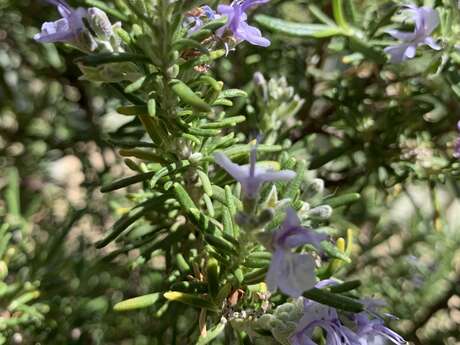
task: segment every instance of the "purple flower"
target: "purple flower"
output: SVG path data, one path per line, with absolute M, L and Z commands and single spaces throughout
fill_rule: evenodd
M 83 19 L 87 14 L 87 10 L 83 8 L 79 8 L 75 10 L 67 4 L 65 0 L 48 0 L 48 2 L 56 6 L 62 18 L 54 22 L 46 22 L 42 25 L 41 32 L 35 35 L 34 39 L 39 42 L 47 43 L 58 42 L 73 43 L 77 41 L 81 32 L 85 30 Z
M 267 3 L 270 0 L 235 0 L 229 5 L 219 5 L 217 9 L 218 13 L 228 18 L 226 24 L 218 30 L 217 35 L 222 36 L 229 29 L 238 42 L 247 41 L 251 44 L 266 47 L 270 45 L 270 41 L 262 36 L 261 31 L 257 28 L 247 24 L 247 16 L 246 11 L 254 6 Z
M 291 345 L 318 345 L 311 339 L 316 328 L 322 328 L 326 333 L 326 345 L 361 345 L 358 336 L 350 329 L 342 324 L 335 309 L 309 300 L 304 300 L 304 315 L 300 320 L 291 338 Z
M 204 24 L 203 16 L 204 18 L 208 20 L 214 20 L 219 18 L 220 16 L 216 14 L 214 10 L 212 10 L 209 6 L 205 5 L 198 8 L 197 9 L 190 12 L 186 19 L 188 23 L 193 24 L 194 24 L 188 31 L 189 35 L 199 30 Z
M 244 195 L 250 199 L 256 199 L 261 186 L 265 182 L 288 181 L 293 179 L 296 175 L 295 171 L 287 170 L 275 171 L 271 169 L 259 166 L 256 166 L 256 145 L 251 149 L 250 156 L 250 164 L 241 166 L 234 163 L 223 153 L 219 152 L 214 154 L 215 162 L 225 170 L 236 180 L 241 184 Z
M 283 223 L 277 231 L 273 234 L 272 244 L 274 252 L 266 278 L 268 289 L 273 292 L 279 288 L 283 293 L 295 298 L 301 296 L 303 292 L 315 287 L 316 282 L 315 267 L 315 263 L 313 257 L 308 254 L 299 254 L 291 252 L 291 249 L 307 244 L 311 244 L 320 250 L 320 242 L 326 239 L 325 235 L 315 233 L 310 229 L 305 228 L 301 226 L 300 221 L 296 213 L 291 207 L 286 210 L 286 217 Z
M 455 142 L 454 147 L 454 157 L 456 158 L 460 158 L 460 137 L 458 137 Z M 458 131 L 460 132 L 460 120 L 457 124 Z
M 439 23 L 439 17 L 437 11 L 429 7 L 417 7 L 413 5 L 405 5 L 408 9 L 407 11 L 412 17 L 415 23 L 415 28 L 413 32 L 404 32 L 396 30 L 391 30 L 387 31 L 391 36 L 402 41 L 402 43 L 385 48 L 384 51 L 391 56 L 390 62 L 395 63 L 399 63 L 403 61 L 414 57 L 418 46 L 427 45 L 435 50 L 440 50 L 441 48 L 430 35 L 431 35 Z
M 370 319 L 366 312 L 362 312 L 353 316 L 356 323 L 357 327 L 356 333 L 360 340 L 359 345 L 365 345 L 373 343 L 378 339 L 382 337 L 387 339 L 393 343 L 399 345 L 405 344 L 407 343 L 401 336 L 384 325 L 384 321 L 380 318 Z

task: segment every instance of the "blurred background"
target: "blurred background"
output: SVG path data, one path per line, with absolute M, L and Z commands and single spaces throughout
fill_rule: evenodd
M 94 243 L 129 206 L 124 191 L 102 195 L 98 189 L 103 182 L 127 174 L 123 162 L 111 144 L 107 134 L 123 126 L 123 118 L 115 113 L 118 98 L 111 90 L 80 79 L 80 72 L 73 62 L 79 53 L 62 45 L 37 44 L 32 38 L 44 21 L 56 18 L 55 10 L 39 1 L 0 0 L 0 344 L 104 344 L 141 345 L 154 344 L 150 335 L 165 332 L 156 311 L 148 309 L 125 313 L 114 313 L 112 306 L 123 299 L 153 292 L 161 282 L 162 262 L 146 262 L 134 251 L 126 251 L 114 259 L 106 254 L 117 248 L 95 249 Z M 334 214 L 332 221 L 344 229 L 352 228 L 356 235 L 354 263 L 346 269 L 349 278 L 361 278 L 365 283 L 360 291 L 366 295 L 385 299 L 392 314 L 399 318 L 392 326 L 414 344 L 460 344 L 460 185 L 445 151 L 458 118 L 459 99 L 446 83 L 407 70 L 404 78 L 372 61 L 346 63 L 350 47 L 340 39 L 312 40 L 288 38 L 274 34 L 272 46 L 265 50 L 242 46 L 212 69 L 230 87 L 244 88 L 252 95 L 247 103 L 236 105 L 234 111 L 249 114 L 249 128 L 260 126 L 258 115 L 267 111 L 252 80 L 255 72 L 262 72 L 265 78 L 286 88 L 290 85 L 305 102 L 297 115 L 300 124 L 286 136 L 293 142 L 292 153 L 310 160 L 317 176 L 325 180 L 329 193 L 361 192 L 361 201 Z M 273 1 L 266 12 L 285 19 L 303 22 L 311 21 L 306 1 Z M 323 163 L 313 159 L 340 147 L 338 142 L 351 144 Z M 372 22 L 373 4 L 363 3 L 363 23 Z M 73 5 L 89 5 L 92 1 L 75 1 Z M 442 106 L 433 113 L 432 103 Z M 409 128 L 403 132 L 395 127 Z

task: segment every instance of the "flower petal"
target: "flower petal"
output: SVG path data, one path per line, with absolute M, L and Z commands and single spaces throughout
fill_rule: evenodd
M 406 52 L 406 51 L 410 45 L 411 44 L 399 44 L 397 45 L 389 46 L 384 49 L 385 53 L 389 54 L 391 58 L 390 61 L 392 63 L 400 63 L 407 59 Z
M 254 45 L 265 47 L 268 47 L 271 43 L 269 40 L 263 37 L 261 31 L 257 28 L 253 26 L 251 26 L 245 22 L 244 21 L 239 24 L 237 31 L 236 29 L 236 37 L 242 40 L 245 40 Z
M 440 50 L 443 48 L 438 44 L 436 43 L 434 39 L 431 36 L 426 38 L 425 39 L 423 43 L 427 45 L 431 48 L 435 50 Z
M 411 32 L 405 32 L 397 30 L 387 30 L 386 33 L 387 33 L 393 37 L 402 41 L 406 41 L 405 42 L 414 40 L 416 36 L 415 33 Z
M 291 297 L 296 298 L 301 296 L 303 292 L 312 289 L 316 282 L 315 267 L 315 263 L 311 255 L 305 254 L 298 254 L 289 252 L 284 255 L 280 271 L 278 274 L 278 281 L 277 283 L 280 290 L 285 294 Z
M 214 153 L 214 158 L 216 163 L 229 173 L 233 178 L 240 182 L 244 180 L 246 178 L 247 174 L 247 169 L 245 169 L 237 164 L 233 163 L 225 154 L 221 152 L 216 152 L 218 153 Z

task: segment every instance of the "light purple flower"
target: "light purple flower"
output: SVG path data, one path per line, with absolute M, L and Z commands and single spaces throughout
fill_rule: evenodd
M 273 292 L 279 288 L 283 293 L 295 298 L 301 296 L 303 292 L 315 287 L 316 282 L 315 267 L 315 263 L 313 257 L 309 254 L 300 254 L 292 252 L 291 249 L 307 244 L 311 244 L 320 250 L 320 242 L 326 239 L 325 235 L 313 232 L 313 230 L 302 227 L 299 219 L 296 213 L 291 207 L 286 210 L 286 217 L 283 223 L 273 236 L 272 245 L 274 251 L 268 272 L 267 271 L 266 282 L 269 290 Z
M 383 337 L 387 339 L 393 343 L 398 345 L 402 345 L 408 343 L 401 336 L 384 325 L 384 321 L 380 318 L 370 319 L 366 312 L 362 312 L 353 316 L 357 328 L 356 333 L 359 338 L 359 345 L 365 345 L 372 344 L 380 338 Z
M 85 30 L 83 19 L 87 14 L 87 10 L 83 8 L 79 8 L 75 10 L 67 4 L 65 0 L 46 0 L 50 3 L 56 6 L 62 18 L 53 22 L 46 22 L 42 25 L 41 32 L 35 35 L 34 39 L 39 42 L 46 43 L 58 42 L 73 43 L 77 41 L 81 32 Z
M 262 36 L 261 31 L 257 28 L 248 24 L 247 23 L 247 16 L 246 11 L 254 6 L 267 3 L 270 0 L 235 0 L 229 5 L 219 5 L 216 11 L 220 14 L 227 17 L 228 19 L 225 25 L 216 32 L 221 37 L 227 30 L 231 31 L 238 42 L 247 41 L 251 44 L 266 47 L 270 45 L 270 41 Z
M 456 158 L 460 158 L 460 137 L 458 137 L 455 142 L 454 147 L 454 157 Z M 457 128 L 460 133 L 460 120 L 457 124 Z
M 406 5 L 407 11 L 411 16 L 415 23 L 415 28 L 413 32 L 404 32 L 397 30 L 392 30 L 386 31 L 393 37 L 402 41 L 402 43 L 387 47 L 383 50 L 391 56 L 390 62 L 395 63 L 399 63 L 403 61 L 414 57 L 418 46 L 426 45 L 435 50 L 440 50 L 441 48 L 430 35 L 436 28 L 439 24 L 439 17 L 437 11 L 429 7 L 417 7 L 413 5 Z
M 224 153 L 218 152 L 214 154 L 215 162 L 225 170 L 236 180 L 241 184 L 244 195 L 250 199 L 256 199 L 261 186 L 265 182 L 288 181 L 293 179 L 296 175 L 295 171 L 287 170 L 275 171 L 266 167 L 256 166 L 256 153 L 257 147 L 255 146 L 251 149 L 250 156 L 250 161 L 249 165 L 243 165 L 241 166 L 232 162 Z
M 186 19 L 190 24 L 194 24 L 188 31 L 189 35 L 193 33 L 198 31 L 204 24 L 203 16 L 204 18 L 208 20 L 214 20 L 219 18 L 220 16 L 216 14 L 217 13 L 208 6 L 207 5 L 203 6 L 202 6 L 197 9 L 197 13 L 192 15 L 188 15 Z
M 304 300 L 304 315 L 300 320 L 290 340 L 292 345 L 317 345 L 317 343 L 312 340 L 313 334 L 316 328 L 322 328 L 326 333 L 326 345 L 361 345 L 358 336 L 350 329 L 342 324 L 335 309 L 309 300 Z

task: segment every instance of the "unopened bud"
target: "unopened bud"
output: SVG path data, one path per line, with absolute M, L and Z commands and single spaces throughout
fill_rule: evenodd
M 266 80 L 261 72 L 255 72 L 253 78 L 254 83 L 258 86 L 265 86 L 266 84 Z
M 323 193 L 324 189 L 324 181 L 321 179 L 316 178 L 318 179 L 314 179 L 310 185 L 307 188 L 305 192 L 305 197 L 308 198 L 312 198 Z
M 308 215 L 312 218 L 314 218 L 320 220 L 325 220 L 329 219 L 332 215 L 333 211 L 332 207 L 328 205 L 322 205 L 311 209 L 308 213 Z
M 93 8 L 88 9 L 88 21 L 92 29 L 100 39 L 105 40 L 109 40 L 113 33 L 112 25 L 106 13 L 98 8 L 93 7 Z
M 192 153 L 189 157 L 190 162 L 194 163 L 198 163 L 203 157 L 203 154 L 199 152 L 194 152 L 196 153 Z

